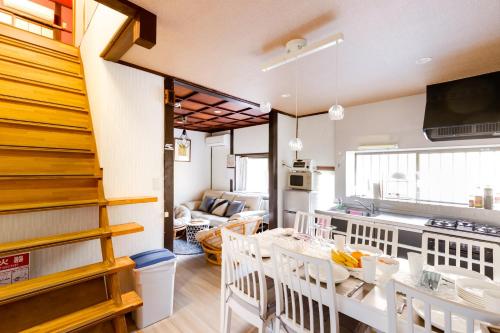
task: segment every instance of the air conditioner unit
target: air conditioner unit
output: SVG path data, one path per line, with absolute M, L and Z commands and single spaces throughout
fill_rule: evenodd
M 205 138 L 205 142 L 208 147 L 228 146 L 229 146 L 230 142 L 230 136 L 229 134 L 225 134 L 223 135 L 213 136 L 207 137 Z

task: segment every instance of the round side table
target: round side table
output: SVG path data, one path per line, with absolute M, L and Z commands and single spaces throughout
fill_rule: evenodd
M 209 229 L 210 223 L 208 220 L 204 219 L 192 219 L 191 222 L 187 223 L 186 226 L 186 239 L 188 243 L 200 245 L 198 241 L 196 239 L 196 235 L 199 231 Z

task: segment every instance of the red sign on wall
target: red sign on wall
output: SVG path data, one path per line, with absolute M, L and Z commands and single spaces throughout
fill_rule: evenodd
M 0 286 L 5 285 L 11 284 L 17 282 L 27 280 L 29 279 L 30 255 L 29 253 L 21 253 L 23 254 L 18 254 L 4 257 L 0 257 Z

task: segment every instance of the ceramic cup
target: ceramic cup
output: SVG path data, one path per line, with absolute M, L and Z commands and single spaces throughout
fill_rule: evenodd
M 496 290 L 486 289 L 488 290 L 484 290 L 483 295 L 485 303 L 485 306 L 486 310 L 497 313 L 500 313 L 500 290 Z
M 377 257 L 375 256 L 363 256 L 362 258 L 361 256 L 362 270 L 362 277 L 365 282 L 369 283 L 373 283 L 375 282 L 376 274 L 376 269 Z
M 334 237 L 335 246 L 338 251 L 344 251 L 345 247 L 345 244 L 346 236 L 337 234 L 335 234 Z
M 415 279 L 419 279 L 422 273 L 423 269 L 423 255 L 420 253 L 412 252 L 407 253 L 408 257 L 410 272 L 411 276 Z

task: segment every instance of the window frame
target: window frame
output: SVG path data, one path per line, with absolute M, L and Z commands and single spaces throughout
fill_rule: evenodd
M 269 169 L 270 157 L 270 153 L 244 153 L 242 154 L 234 154 L 235 158 L 236 159 L 240 157 L 242 157 L 260 159 L 266 158 L 268 161 L 267 166 L 268 164 L 268 171 Z M 238 187 L 237 184 L 237 166 L 237 162 L 234 168 L 234 186 L 235 192 Z M 269 183 L 268 185 L 268 191 L 266 192 L 251 192 L 245 191 L 241 193 L 256 193 L 269 195 Z

